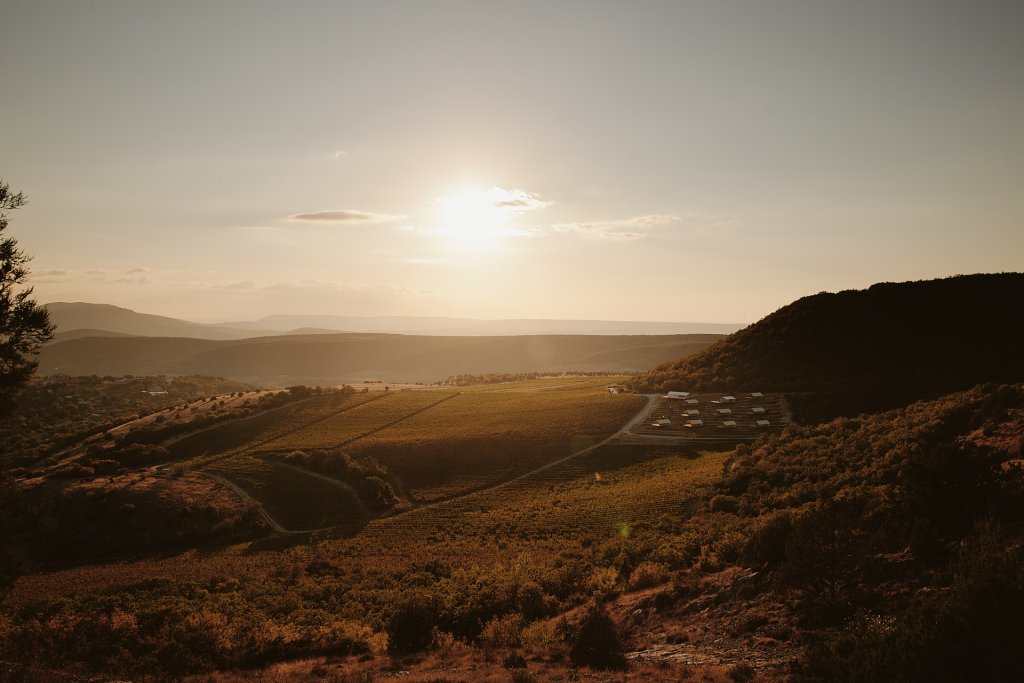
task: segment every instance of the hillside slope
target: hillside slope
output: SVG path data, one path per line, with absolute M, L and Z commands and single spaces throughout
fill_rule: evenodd
M 87 330 L 93 335 L 106 336 L 126 335 L 170 337 L 189 337 L 203 339 L 238 339 L 272 333 L 201 324 L 164 316 L 140 313 L 132 310 L 112 305 L 76 302 L 55 302 L 44 305 L 57 328 L 58 338 L 66 339 L 69 332 Z
M 388 381 L 435 382 L 460 373 L 559 371 L 637 371 L 666 360 L 696 352 L 722 338 L 718 335 L 623 336 L 568 335 L 500 337 L 454 337 L 369 334 L 320 334 L 224 341 L 176 338 L 85 338 L 50 344 L 40 356 L 40 373 L 82 375 L 203 374 L 262 384 L 339 384 L 373 377 Z
M 1024 273 L 961 276 L 931 281 L 876 284 L 868 289 L 818 294 L 799 299 L 700 353 L 665 364 L 632 380 L 632 387 L 643 391 L 676 388 L 698 391 L 745 390 L 815 393 L 797 402 L 803 419 L 822 419 L 838 415 L 884 409 L 970 387 L 980 382 L 1012 382 L 1024 380 Z

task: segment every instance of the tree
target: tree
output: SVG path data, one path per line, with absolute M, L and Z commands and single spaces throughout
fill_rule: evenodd
M 23 193 L 13 193 L 5 182 L 0 178 L 0 417 L 10 410 L 12 399 L 17 390 L 25 384 L 37 368 L 37 355 L 42 346 L 52 338 L 54 327 L 45 308 L 38 306 L 32 297 L 33 288 L 25 284 L 29 273 L 27 266 L 30 257 L 18 248 L 16 239 L 2 235 L 8 224 L 8 212 L 19 208 L 27 202 Z

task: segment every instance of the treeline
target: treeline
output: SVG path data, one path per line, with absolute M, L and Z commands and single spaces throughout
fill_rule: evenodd
M 626 382 L 632 388 L 643 392 L 682 389 L 693 391 L 767 391 L 797 394 L 791 404 L 800 421 L 823 421 L 836 416 L 884 410 L 968 388 L 982 382 L 1013 383 L 1024 379 L 1024 274 L 967 275 L 932 281 L 878 284 L 864 290 L 824 293 L 802 298 L 695 355 L 659 366 Z
M 467 386 L 481 384 L 495 384 L 538 379 L 543 378 L 620 376 L 631 373 L 620 371 L 568 371 L 559 373 L 541 372 L 466 374 L 453 375 L 439 383 L 445 386 Z
M 372 458 L 355 459 L 347 453 L 339 449 L 316 449 L 314 450 L 295 450 L 287 453 L 271 454 L 267 456 L 283 462 L 319 473 L 351 485 L 368 508 L 376 512 L 387 510 L 398 504 L 400 500 L 390 482 L 387 468 Z

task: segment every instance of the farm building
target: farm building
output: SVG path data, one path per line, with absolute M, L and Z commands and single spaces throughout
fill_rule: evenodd
M 668 391 L 666 397 L 670 399 L 678 399 L 685 400 L 690 396 L 690 392 L 678 391 Z

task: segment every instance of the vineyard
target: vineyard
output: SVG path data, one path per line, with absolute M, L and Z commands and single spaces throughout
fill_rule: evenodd
M 311 473 L 318 482 L 303 491 L 301 481 L 305 465 L 300 457 L 292 457 L 286 469 L 279 463 L 290 454 L 341 448 L 359 462 L 378 463 L 393 488 L 404 493 L 408 505 L 424 504 L 454 497 L 502 482 L 597 443 L 619 429 L 643 404 L 642 397 L 631 395 L 612 396 L 602 389 L 608 378 L 572 378 L 558 377 L 506 384 L 468 387 L 460 391 L 412 391 L 319 395 L 271 412 L 219 426 L 171 444 L 171 456 L 191 469 L 208 469 L 240 487 L 286 529 L 359 528 L 366 513 L 350 508 L 351 498 L 332 489 L 330 472 Z M 289 503 L 293 491 L 302 491 L 302 500 Z
M 267 451 L 308 448 L 325 448 L 341 446 L 407 418 L 440 402 L 456 396 L 454 392 L 408 391 L 399 393 L 378 395 L 380 400 L 369 400 L 351 410 L 338 413 L 299 429 L 293 430 L 276 439 L 258 445 L 258 449 Z
M 347 448 L 353 455 L 374 458 L 389 468 L 403 483 L 410 495 L 419 502 L 438 500 L 505 480 L 596 443 L 614 432 L 644 405 L 640 396 L 612 396 L 600 390 L 584 388 L 571 391 L 563 390 L 532 392 L 511 391 L 461 394 L 390 428 L 349 444 Z
M 258 448 L 270 442 L 295 432 L 310 428 L 319 422 L 383 397 L 383 394 L 356 393 L 338 393 L 313 397 L 298 403 L 287 405 L 275 411 L 259 414 L 249 418 L 237 420 L 191 435 L 175 442 L 168 447 L 175 460 L 201 459 L 194 464 L 203 464 L 205 456 L 218 457 Z

